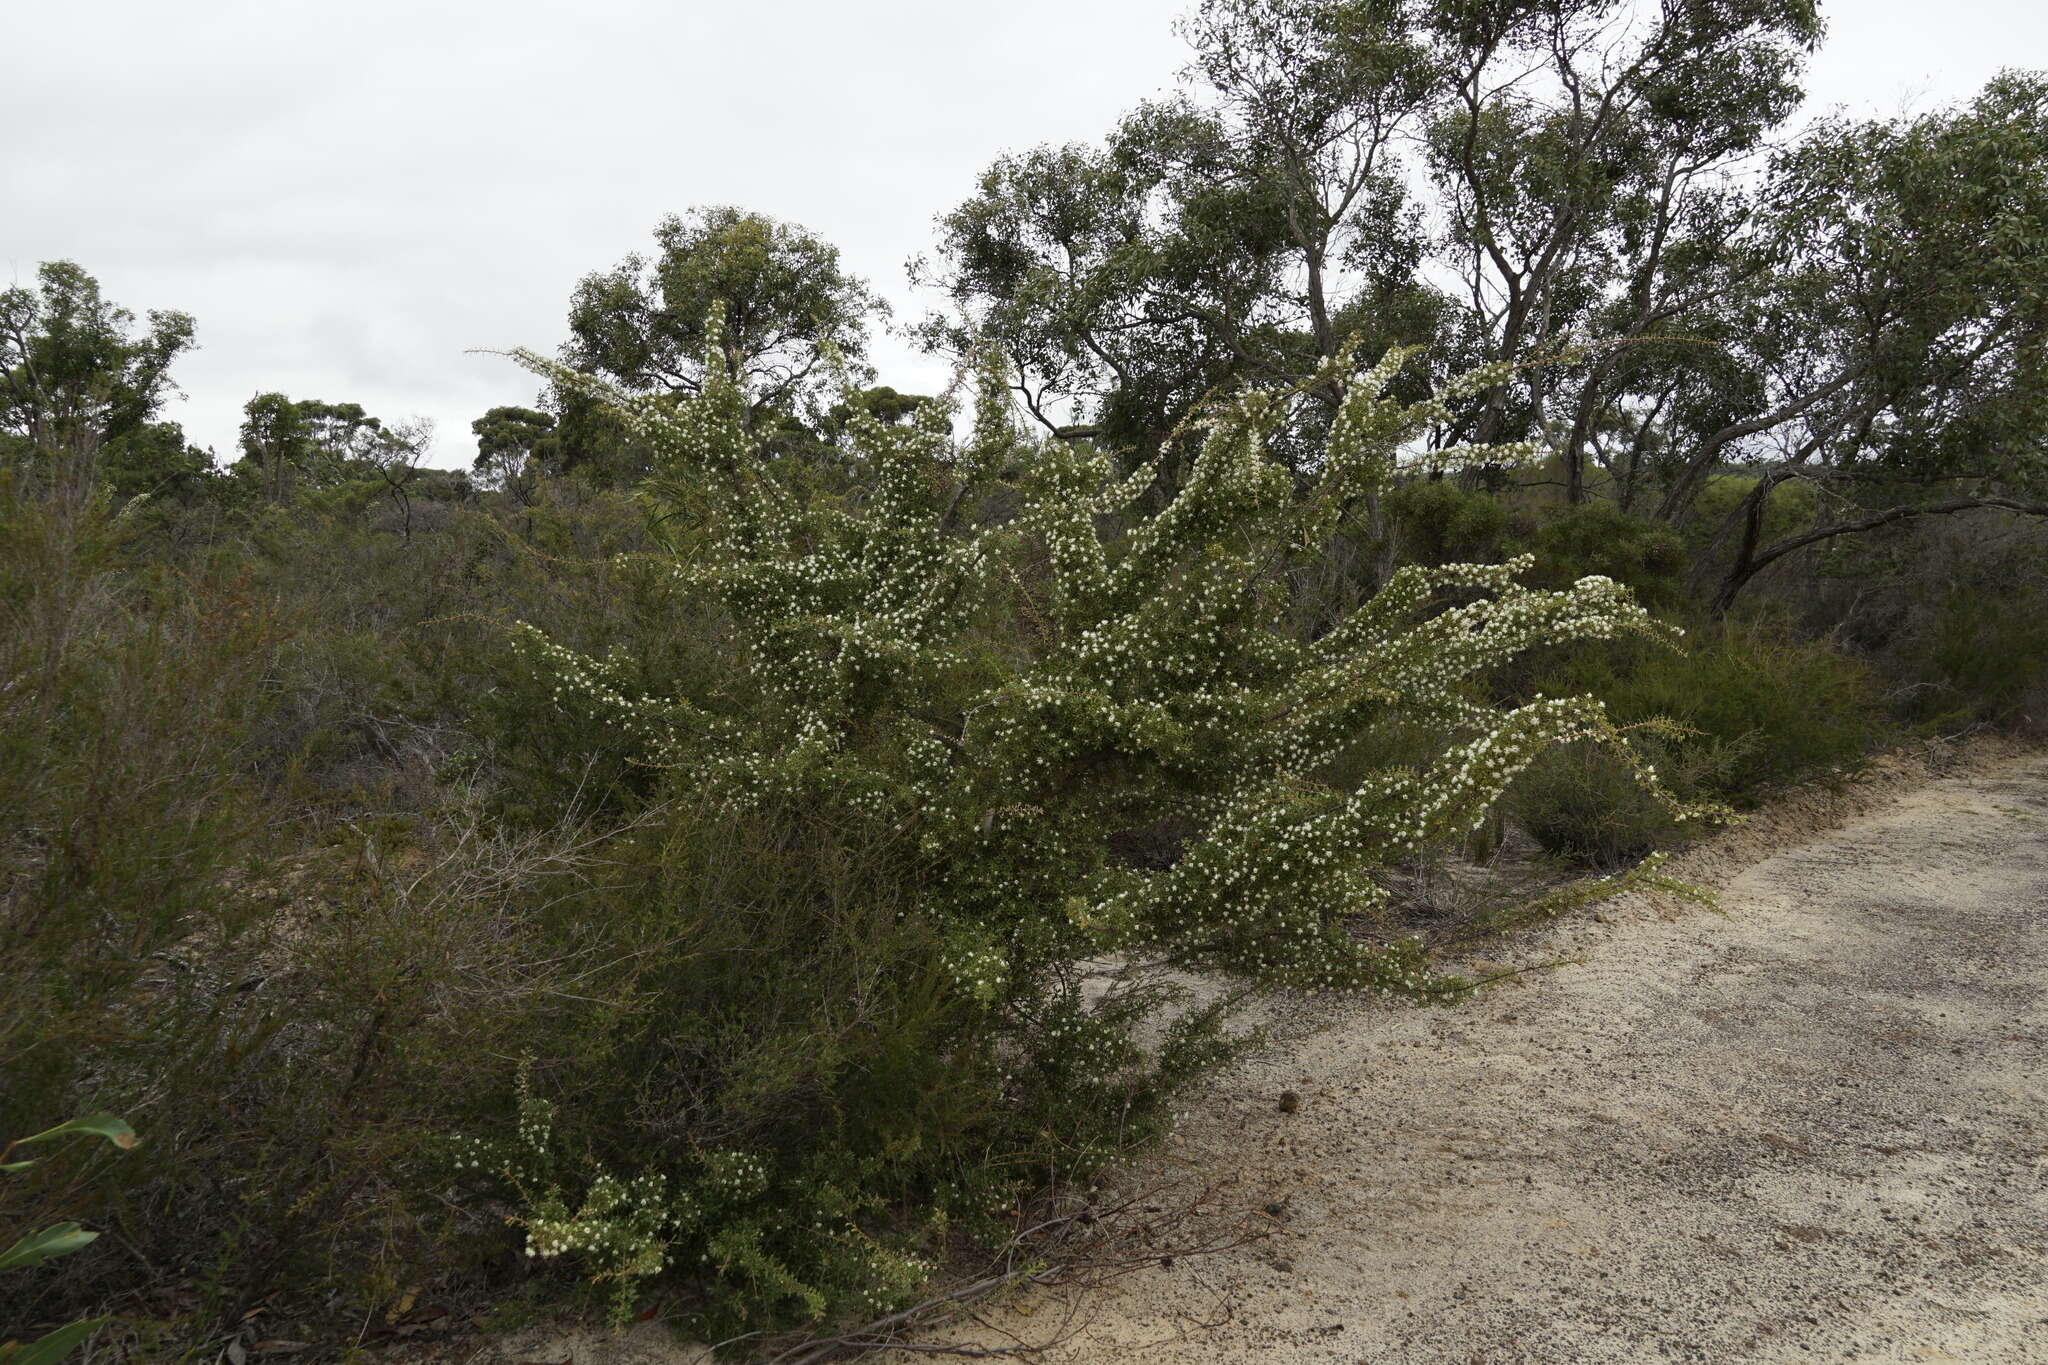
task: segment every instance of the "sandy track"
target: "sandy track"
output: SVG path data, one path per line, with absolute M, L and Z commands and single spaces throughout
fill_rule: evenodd
M 1250 1248 L 1143 1271 L 1071 1304 L 1052 1291 L 984 1308 L 971 1340 L 1045 1342 L 1043 1361 L 1065 1365 L 1110 1361 L 1480 1363 L 1810 1360 L 2048 1362 L 2048 760 L 2034 757 L 1919 786 L 1844 825 L 1731 872 L 1765 835 L 1745 831 L 1695 857 L 1694 873 L 1722 882 L 1723 915 L 1633 903 L 1524 941 L 1515 961 L 1573 960 L 1452 1012 L 1344 1012 L 1223 1078 L 1189 1118 L 1171 1157 L 1277 1207 L 1284 1230 Z M 1279 1113 L 1277 1094 L 1299 1091 L 1299 1111 Z

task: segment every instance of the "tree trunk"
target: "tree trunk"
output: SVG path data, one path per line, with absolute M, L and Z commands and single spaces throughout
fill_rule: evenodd
M 1920 506 L 1897 506 L 1853 521 L 1820 528 L 1792 536 L 1759 551 L 1750 540 L 1710 601 L 1710 614 L 1717 619 L 1724 615 L 1747 584 L 1765 567 L 1798 549 L 1843 535 L 1860 533 L 1897 521 L 1932 515 L 1945 515 L 1982 508 L 1998 508 L 2040 518 L 2048 518 L 2048 503 L 2029 503 L 2001 496 L 1958 498 Z

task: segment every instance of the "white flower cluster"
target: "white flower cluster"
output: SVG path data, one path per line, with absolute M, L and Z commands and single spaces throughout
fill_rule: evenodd
M 988 1005 L 996 1004 L 1008 982 L 1010 964 L 1007 955 L 993 944 L 964 936 L 956 936 L 946 946 L 941 956 L 942 965 L 956 992 L 963 997 Z
M 631 1307 L 635 1281 L 659 1274 L 671 1267 L 676 1241 L 706 1235 L 708 1214 L 742 1208 L 769 1191 L 770 1167 L 759 1154 L 730 1148 L 702 1153 L 688 1179 L 676 1182 L 657 1170 L 622 1179 L 600 1168 L 584 1170 L 580 1179 L 565 1178 L 556 1149 L 554 1106 L 534 1095 L 524 1068 L 519 1077 L 518 1111 L 511 1135 L 505 1138 L 458 1137 L 450 1144 L 451 1166 L 458 1175 L 493 1177 L 507 1187 L 521 1211 L 509 1220 L 525 1231 L 524 1252 L 539 1261 L 573 1256 L 593 1279 L 617 1281 L 614 1311 L 622 1315 Z
M 1613 581 L 1592 577 L 1557 593 L 1522 586 L 1526 562 L 1406 569 L 1332 628 L 1309 640 L 1286 626 L 1287 570 L 1322 554 L 1354 501 L 1383 492 L 1452 397 L 1499 381 L 1491 370 L 1463 377 L 1432 401 L 1404 405 L 1387 392 L 1410 353 L 1396 350 L 1360 373 L 1342 356 L 1297 393 L 1244 393 L 1204 410 L 1202 447 L 1173 499 L 1150 518 L 1130 507 L 1154 471 L 1117 478 L 1106 455 L 1083 443 L 1026 444 L 1010 424 L 1000 375 L 985 374 L 971 437 L 956 447 L 942 402 L 895 428 L 856 416 L 847 429 L 854 491 L 826 496 L 751 453 L 737 389 L 712 346 L 702 397 L 680 402 L 628 397 L 532 356 L 528 363 L 615 404 L 708 513 L 702 550 L 677 570 L 743 642 L 742 674 L 702 695 L 654 698 L 628 687 L 620 660 L 593 661 L 541 641 L 533 645 L 572 699 L 648 736 L 652 756 L 689 769 L 693 784 L 738 803 L 795 800 L 863 842 L 914 834 L 904 874 L 918 912 L 943 930 L 945 972 L 962 999 L 1025 1010 L 1063 963 L 1100 953 L 1152 949 L 1293 984 L 1430 996 L 1435 980 L 1415 943 L 1359 943 L 1345 924 L 1382 897 L 1370 873 L 1388 860 L 1472 826 L 1544 746 L 1582 737 L 1621 744 L 1594 701 L 1555 698 L 1508 711 L 1489 703 L 1487 673 L 1538 644 L 1664 633 Z M 1269 440 L 1311 390 L 1341 390 L 1324 452 L 1305 491 L 1266 453 Z M 1371 770 L 1342 789 L 1324 784 L 1333 761 L 1377 728 L 1399 725 L 1439 737 L 1428 765 Z M 1537 450 L 1518 445 L 1439 450 L 1423 458 L 1436 470 L 1528 462 Z M 1119 832 L 1171 828 L 1172 853 L 1149 861 L 1116 853 Z M 1074 1048 L 1108 1047 L 1075 1031 Z
M 528 652 L 552 678 L 552 695 L 557 705 L 591 714 L 628 730 L 650 744 L 666 742 L 680 718 L 693 715 L 693 709 L 676 699 L 629 692 L 625 680 L 632 662 L 615 652 L 596 660 L 557 645 L 536 628 L 522 621 L 513 624 L 513 638 L 517 646 Z
M 937 1268 L 932 1259 L 884 1246 L 855 1224 L 848 1222 L 841 1231 L 840 1237 L 846 1248 L 846 1260 L 860 1278 L 858 1298 L 868 1317 L 878 1317 L 911 1301 Z
M 579 1206 L 572 1214 L 558 1197 L 544 1200 L 541 1208 L 525 1219 L 527 1255 L 547 1260 L 569 1253 L 581 1257 L 602 1277 L 645 1277 L 668 1267 L 668 1230 L 673 1221 L 666 1178 L 658 1173 L 643 1174 L 626 1182 L 601 1172 L 589 1185 Z

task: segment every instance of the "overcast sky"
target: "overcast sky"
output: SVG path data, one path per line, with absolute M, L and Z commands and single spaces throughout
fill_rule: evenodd
M 1171 27 L 1185 0 L 1041 0 L 1006 6 L 943 0 L 785 0 L 780 4 L 390 0 L 314 5 L 288 0 L 79 1 L 12 8 L 0 117 L 0 269 L 25 282 L 43 259 L 73 258 L 99 277 L 109 297 L 132 309 L 179 308 L 197 317 L 199 346 L 175 371 L 188 396 L 166 414 L 231 460 L 241 405 L 258 390 L 358 403 L 384 418 L 432 417 L 440 430 L 432 463 L 468 463 L 471 419 L 495 404 L 532 402 L 536 384 L 506 359 L 464 354 L 467 347 L 556 346 L 574 281 L 643 246 L 661 216 L 699 204 L 732 203 L 812 227 L 912 319 L 927 307 L 906 288 L 903 263 L 932 243 L 932 218 L 958 203 L 993 156 L 1037 143 L 1098 137 L 1124 109 L 1170 85 L 1185 53 Z M 1823 4 L 1832 33 L 1808 80 L 1816 103 L 1887 114 L 1966 96 L 2003 65 L 2048 66 L 2048 5 L 2036 0 L 1836 0 Z M 876 351 L 883 380 L 914 392 L 943 384 L 943 370 L 898 341 Z

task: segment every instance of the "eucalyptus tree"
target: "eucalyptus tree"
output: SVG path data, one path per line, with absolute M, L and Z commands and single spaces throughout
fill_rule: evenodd
M 504 489 L 525 502 L 531 493 L 539 467 L 553 463 L 561 445 L 555 415 L 519 406 L 497 406 L 470 424 L 478 444 L 472 470 L 488 484 Z
M 1562 418 L 1570 497 L 1583 496 L 1583 461 L 1638 397 L 1621 378 L 1644 365 L 1634 347 L 1602 352 L 1582 375 L 1525 363 L 1551 355 L 1582 328 L 1616 339 L 1650 338 L 1684 326 L 1757 265 L 1739 250 L 1748 208 L 1725 178 L 1797 104 L 1799 63 L 1820 32 L 1812 0 L 1686 0 L 1650 8 L 1617 0 L 1207 0 L 1186 23 L 1192 93 L 1139 108 L 1098 147 L 1043 148 L 996 162 L 968 202 L 942 220 L 938 263 L 923 272 L 948 293 L 953 316 L 926 329 L 934 343 L 962 346 L 970 332 L 1003 348 L 1028 406 L 1050 427 L 1064 398 L 1097 420 L 1081 428 L 1149 456 L 1203 392 L 1220 385 L 1292 383 L 1352 338 L 1375 350 L 1402 341 L 1439 342 L 1431 368 L 1417 366 L 1405 382 L 1425 387 L 1449 373 L 1495 362 L 1516 366 L 1514 376 L 1457 408 L 1434 444 L 1524 438 Z
M 118 499 L 141 497 L 188 499 L 211 488 L 216 465 L 211 451 L 191 444 L 179 423 L 159 420 L 133 427 L 100 446 L 97 462 L 97 476 L 111 494 Z
M 1916 516 L 1994 506 L 2035 512 L 2048 394 L 2042 371 L 2048 256 L 2048 87 L 2039 75 L 2001 75 L 1967 106 L 1899 120 L 1821 119 L 1747 172 L 1797 103 L 1799 63 L 1821 32 L 1808 0 L 1714 0 L 1646 8 L 1597 0 L 1440 6 L 1436 26 L 1452 59 L 1455 100 L 1431 129 L 1432 161 L 1481 348 L 1470 359 L 1518 364 L 1517 377 L 1460 414 L 1449 434 L 1463 440 L 1546 437 L 1558 450 L 1569 500 L 1586 497 L 1588 462 L 1604 467 L 1617 499 L 1680 522 L 1713 472 L 1748 465 L 1760 474 L 1698 571 L 1712 611 L 1725 611 L 1759 570 L 1806 546 Z M 1838 514 L 1771 545 L 1761 541 L 1772 488 L 1793 477 L 1818 482 Z M 1530 365 L 1576 334 L 1601 343 L 1579 366 Z
M 941 220 L 939 255 L 918 272 L 948 296 L 952 315 L 926 323 L 925 337 L 942 349 L 992 344 L 1012 368 L 1012 386 L 1039 423 L 1062 435 L 1093 436 L 1144 461 L 1165 450 L 1164 476 L 1170 485 L 1196 447 L 1191 438 L 1168 450 L 1184 419 L 1206 393 L 1242 384 L 1285 385 L 1312 373 L 1362 330 L 1381 342 L 1436 330 L 1439 300 L 1414 277 L 1425 246 L 1397 154 L 1398 139 L 1419 119 L 1432 86 L 1431 57 L 1401 0 L 1336 5 L 1323 0 L 1209 0 L 1182 27 L 1195 55 L 1187 74 L 1202 92 L 1147 103 L 1122 120 L 1102 146 L 1045 147 L 999 160 L 982 177 L 975 196 Z M 1299 467 L 1315 443 L 1279 435 L 1275 453 Z M 1308 418 L 1327 423 L 1333 393 Z
M 827 355 L 834 352 L 856 370 L 865 356 L 871 326 L 887 308 L 865 283 L 845 271 L 836 248 L 803 227 L 730 206 L 712 206 L 665 218 L 655 229 L 655 253 L 630 255 L 613 270 L 589 274 L 577 286 L 568 311 L 571 337 L 560 352 L 565 363 L 604 376 L 631 394 L 695 395 L 703 387 L 704 319 L 718 306 L 728 321 L 720 342 L 724 362 L 747 396 L 750 426 L 771 413 L 798 412 L 827 392 Z
M 422 419 L 390 426 L 355 403 L 330 403 L 315 399 L 295 400 L 277 391 L 254 395 L 245 406 L 239 435 L 243 455 L 235 471 L 256 482 L 272 503 L 283 503 L 300 491 L 324 489 L 359 481 L 370 481 L 385 490 L 410 520 L 408 487 L 431 436 L 431 425 Z
M 982 176 L 976 196 L 942 220 L 938 259 L 916 262 L 913 278 L 939 287 L 955 305 L 950 315 L 926 320 L 922 332 L 929 344 L 959 356 L 984 343 L 1003 355 L 1011 387 L 1037 422 L 1061 437 L 1092 437 L 1143 462 L 1167 447 L 1182 417 L 1203 394 L 1241 372 L 1277 373 L 1268 305 L 1280 267 L 1278 218 L 1265 186 L 1237 175 L 1214 119 L 1188 106 L 1141 109 L 1112 134 L 1106 147 L 1044 147 L 996 161 Z
M 234 471 L 256 481 L 272 503 L 283 502 L 294 481 L 294 471 L 302 470 L 308 459 L 311 435 L 297 403 L 281 392 L 257 393 L 245 404 L 239 434 L 242 456 Z
M 109 477 L 121 495 L 152 491 L 196 477 L 210 465 L 210 456 L 189 446 L 177 425 L 159 420 L 164 403 L 179 393 L 171 376 L 171 364 L 194 345 L 193 318 L 182 312 L 151 309 L 141 329 L 132 313 L 104 298 L 98 280 L 74 262 L 56 261 L 40 265 L 34 286 L 18 285 L 0 291 L 0 452 L 21 463 L 64 474 L 83 489 Z
M 1798 106 L 1801 63 L 1821 35 L 1815 0 L 1682 0 L 1650 7 L 1624 0 L 1460 0 L 1435 6 L 1427 18 L 1446 80 L 1427 138 L 1445 266 L 1457 280 L 1468 363 L 1515 364 L 1515 379 L 1491 389 L 1457 415 L 1447 437 L 1485 441 L 1534 436 L 1554 429 L 1568 502 L 1586 497 L 1586 462 L 1599 434 L 1628 433 L 1636 412 L 1691 412 L 1702 392 L 1682 375 L 1701 347 L 1672 348 L 1664 339 L 1710 340 L 1727 295 L 1764 267 L 1761 254 L 1747 250 L 1751 205 L 1732 178 Z M 1576 334 L 1609 343 L 1581 368 L 1529 363 L 1555 354 Z
M 1994 507 L 2048 516 L 2048 183 L 2048 75 L 2007 72 L 1965 105 L 1908 119 L 1824 121 L 1774 163 L 1761 207 L 1769 269 L 1741 294 L 1722 352 L 1735 368 L 1743 403 L 1734 419 L 1685 443 L 1659 512 L 1668 519 L 1682 515 L 1709 473 L 1728 462 L 1750 463 L 1759 475 L 1737 513 L 1733 547 L 1711 601 L 1724 610 L 1759 571 L 1800 548 L 1915 517 Z M 1823 520 L 1774 543 L 1763 543 L 1764 514 L 1773 488 L 1790 479 L 1807 480 L 1823 493 Z

